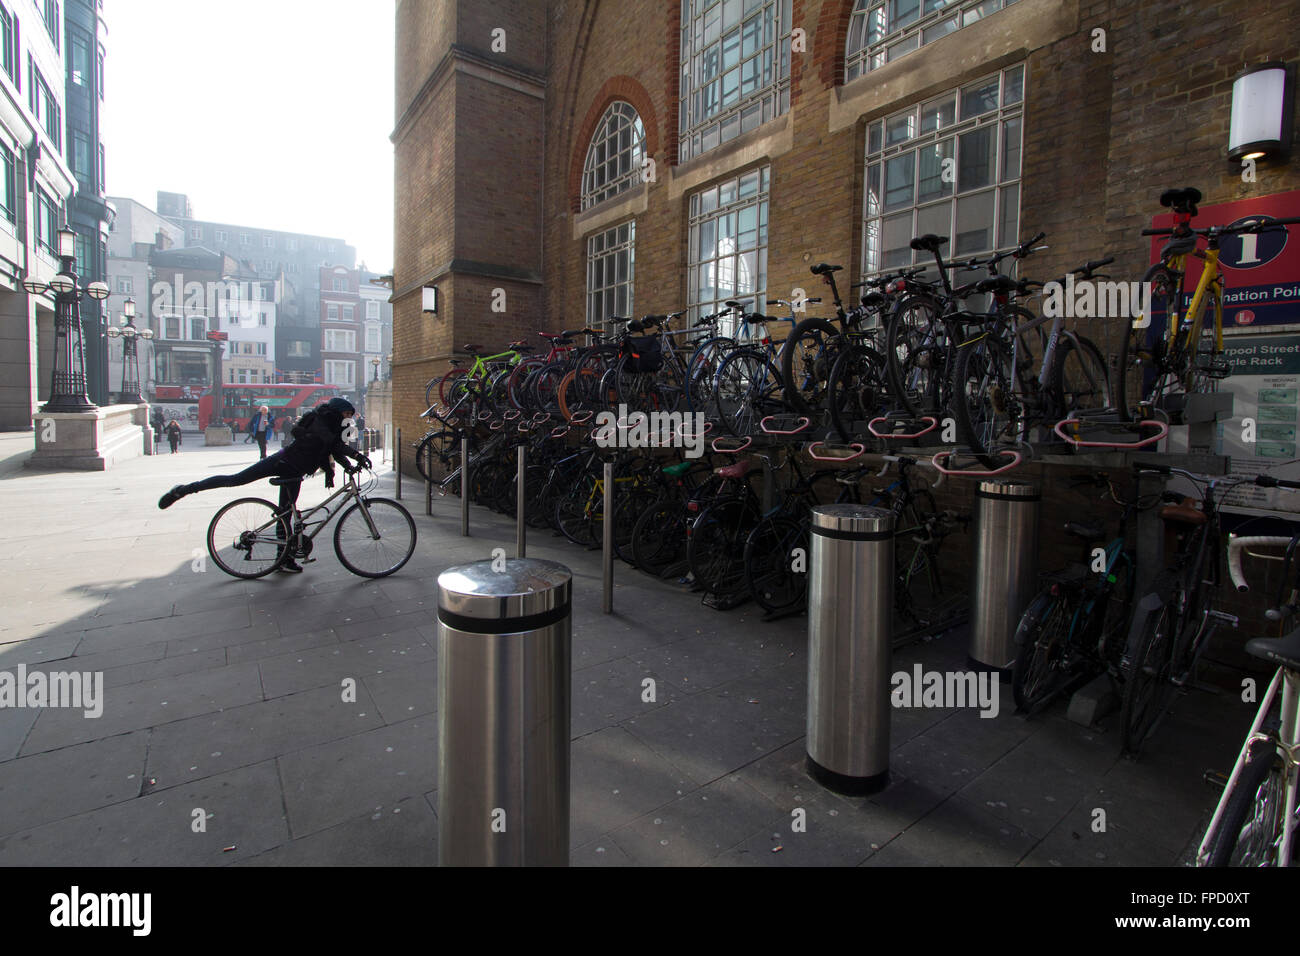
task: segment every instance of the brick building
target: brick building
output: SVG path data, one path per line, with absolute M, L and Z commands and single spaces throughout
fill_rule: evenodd
M 844 265 L 840 285 L 912 259 L 907 240 L 923 231 L 944 234 L 963 257 L 989 251 L 1042 229 L 1051 248 L 1033 258 L 1031 275 L 1049 278 L 1088 258 L 1116 255 L 1116 277 L 1141 278 L 1149 252 L 1142 237 L 1164 188 L 1195 184 L 1211 204 L 1300 188 L 1300 159 L 1261 161 L 1251 184 L 1226 160 L 1232 81 L 1243 68 L 1267 60 L 1300 61 L 1300 7 L 1285 0 L 1223 0 L 1187 17 L 1180 3 L 1097 0 L 748 0 L 566 4 L 404 0 L 397 13 L 394 373 L 396 423 L 415 433 L 425 382 L 446 370 L 446 358 L 467 341 L 494 347 L 535 330 L 691 305 L 694 314 L 725 298 L 787 297 L 795 287 L 820 294 L 807 266 L 820 260 Z M 1118 351 L 1117 327 L 1088 329 L 1106 354 Z M 439 288 L 439 314 L 421 313 L 421 287 Z M 950 157 L 955 177 L 940 175 Z
M 344 397 L 357 398 L 365 380 L 363 345 L 362 301 L 359 292 L 359 272 L 342 266 L 320 269 L 320 318 L 321 354 L 324 384 L 337 386 Z

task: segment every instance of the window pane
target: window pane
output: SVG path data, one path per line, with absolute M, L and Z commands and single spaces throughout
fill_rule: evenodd
M 917 235 L 934 234 L 951 239 L 951 202 L 943 202 L 930 206 L 924 207 L 917 211 L 916 230 Z
M 991 125 L 960 136 L 959 166 L 958 173 L 958 191 L 964 192 L 992 184 L 994 175 L 995 147 L 994 133 L 996 128 Z
M 945 128 L 952 125 L 955 120 L 955 97 L 949 95 L 944 98 L 932 101 L 922 106 L 920 112 L 920 133 L 926 133 Z
M 914 154 L 910 151 L 901 156 L 892 158 L 885 163 L 885 207 L 889 209 L 911 204 L 913 200 Z
M 920 5 L 919 0 L 890 0 L 889 6 L 890 14 L 889 21 L 892 30 L 900 29 L 915 21 L 920 15 Z
M 891 268 L 912 263 L 912 251 L 909 244 L 913 236 L 913 217 L 910 211 L 904 214 L 884 219 L 882 225 L 882 241 L 883 249 L 882 268 Z
M 917 202 L 923 202 L 952 194 L 953 187 L 952 162 L 945 164 L 944 160 L 951 160 L 953 153 L 953 141 L 950 138 L 932 146 L 919 149 L 919 172 Z M 945 169 L 949 170 L 948 175 L 944 175 Z
M 954 17 L 931 26 L 924 29 L 922 35 L 922 42 L 927 44 L 948 34 L 954 32 L 958 29 L 958 19 Z
M 1001 181 L 1019 178 L 1021 169 L 1021 120 L 1018 116 L 1004 121 L 1002 131 L 1002 148 L 1003 152 Z
M 874 164 L 868 167 L 865 187 L 866 197 L 865 203 L 867 216 L 876 216 L 881 212 L 883 199 L 880 190 L 880 182 L 881 168 L 879 164 Z
M 987 191 L 973 196 L 964 197 L 957 199 L 955 254 L 962 255 L 976 253 L 993 249 L 994 197 L 993 191 Z
M 887 49 L 888 60 L 892 62 L 898 57 L 919 47 L 919 34 L 912 34 L 911 36 L 889 46 Z
M 998 11 L 1001 6 L 1001 0 L 986 0 L 973 8 L 963 11 L 963 26 L 968 25 L 993 13 Z
M 1020 102 L 1023 96 L 1024 67 L 1016 67 L 1006 71 L 1005 75 L 1003 101 L 1004 106 Z
M 1018 211 L 1019 185 L 1016 184 L 1002 189 L 999 234 L 999 246 L 1007 247 L 1018 243 Z
M 913 114 L 909 113 L 889 119 L 887 126 L 887 144 L 891 145 L 908 140 L 915 134 Z
M 998 108 L 999 77 L 995 77 L 981 83 L 973 85 L 962 90 L 961 95 L 961 119 L 967 119 Z
M 874 153 L 879 151 L 882 147 L 882 134 L 883 128 L 881 123 L 878 121 L 870 125 L 868 132 L 868 142 L 867 149 L 868 153 Z

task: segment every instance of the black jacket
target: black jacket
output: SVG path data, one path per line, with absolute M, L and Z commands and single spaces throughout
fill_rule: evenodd
M 341 463 L 360 457 L 344 443 L 342 435 L 344 423 L 341 415 L 322 404 L 301 418 L 291 431 L 293 440 L 279 453 L 287 463 L 305 475 L 321 468 L 332 474 L 333 468 L 331 458 Z

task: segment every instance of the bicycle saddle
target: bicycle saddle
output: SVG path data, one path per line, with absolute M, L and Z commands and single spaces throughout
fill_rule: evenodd
M 924 251 L 937 252 L 940 247 L 948 242 L 948 238 L 932 234 L 926 234 L 921 236 L 913 238 L 909 244 L 911 249 L 918 251 Z
M 1006 294 L 1017 290 L 1019 285 L 1016 279 L 1003 275 L 995 275 L 976 282 L 976 291 L 983 293 Z
M 1169 207 L 1178 212 L 1187 212 L 1194 216 L 1197 212 L 1197 205 L 1202 198 L 1201 192 L 1193 187 L 1185 187 L 1180 189 L 1172 189 L 1164 191 L 1160 197 L 1160 204 L 1165 207 Z
M 1104 527 L 1098 522 L 1076 521 L 1070 521 L 1065 524 L 1064 529 L 1066 534 L 1088 542 L 1101 541 L 1105 535 Z
M 715 474 L 727 479 L 742 479 L 757 466 L 753 461 L 744 461 L 715 469 Z
M 472 344 L 462 345 L 462 351 L 468 353 L 472 354 L 480 351 L 482 347 L 480 345 Z
M 1192 499 L 1184 499 L 1182 503 L 1165 505 L 1160 511 L 1160 518 L 1166 522 L 1179 523 L 1196 526 L 1205 524 L 1207 520 L 1205 513 L 1191 504 Z
M 839 271 L 844 267 L 822 262 L 810 267 L 811 273 L 815 275 L 823 275 Z
M 1245 646 L 1246 651 L 1253 656 L 1292 669 L 1300 669 L 1300 628 L 1280 638 L 1255 638 L 1248 641 Z
M 511 346 L 516 351 L 523 353 L 537 351 L 535 346 L 519 343 L 517 343 Z
M 681 462 L 662 467 L 662 473 L 671 477 L 679 477 L 687 473 L 692 467 L 692 463 L 688 461 Z
M 276 476 L 269 479 L 270 485 L 278 486 L 296 483 L 300 482 L 303 479 L 297 478 L 293 478 L 282 476 Z
M 541 337 L 551 340 L 567 339 L 566 333 L 551 333 L 542 331 L 538 331 L 537 334 Z

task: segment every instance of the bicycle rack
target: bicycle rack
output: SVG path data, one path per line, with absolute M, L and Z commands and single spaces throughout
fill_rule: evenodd
M 931 460 L 931 464 L 943 475 L 952 475 L 958 477 L 988 477 L 998 475 L 1009 471 L 1019 466 L 1025 460 L 1021 452 L 1009 449 L 993 452 L 1000 457 L 1011 456 L 1013 460 L 1006 465 L 991 470 L 983 469 L 973 469 L 949 468 L 940 463 L 941 459 L 946 462 L 950 462 L 952 458 L 962 454 L 973 455 L 970 451 L 963 452 L 956 450 L 949 452 L 941 452 L 934 455 Z
M 868 431 L 875 437 L 888 440 L 902 440 L 919 438 L 938 428 L 938 420 L 932 416 L 923 416 L 918 419 L 896 419 L 889 416 L 881 416 L 869 421 L 867 425 Z M 887 432 L 878 431 L 875 426 L 877 422 L 891 422 L 895 429 L 899 426 L 916 426 L 922 424 L 927 426 L 918 431 L 910 431 L 901 433 L 894 430 Z
M 1127 422 L 1091 421 L 1075 418 L 1068 418 L 1057 423 L 1053 430 L 1055 434 L 1072 446 L 1084 448 L 1108 448 L 1122 450 L 1133 450 L 1142 448 L 1160 441 L 1168 435 L 1168 424 L 1157 419 L 1146 419 L 1139 422 Z M 1158 429 L 1157 434 L 1132 442 L 1102 442 L 1086 441 L 1070 436 L 1063 430 L 1071 425 L 1078 426 L 1086 425 L 1111 427 L 1119 429 L 1130 428 L 1142 429 L 1152 427 Z
M 684 420 L 683 423 L 679 425 L 675 431 L 675 436 L 684 440 L 691 436 L 695 433 L 693 428 L 688 428 L 687 424 Z M 706 436 L 713 430 L 713 423 L 706 420 L 700 433 L 701 437 Z
M 811 442 L 805 449 L 810 458 L 818 461 L 839 462 L 845 462 L 854 460 L 862 456 L 865 452 L 865 446 L 859 443 L 851 443 L 847 446 L 841 445 L 828 445 L 825 441 Z M 840 454 L 820 455 L 814 450 L 820 447 L 825 450 L 836 448 L 846 448 L 852 450 L 852 454 L 844 455 Z
M 720 436 L 717 438 L 713 439 L 710 445 L 713 452 L 727 454 L 736 454 L 748 448 L 752 443 L 752 437 L 748 436 L 742 439 L 733 438 L 728 436 Z M 743 443 L 733 447 L 719 447 L 719 442 L 730 442 L 733 441 L 740 441 Z
M 793 435 L 802 432 L 811 427 L 812 422 L 808 417 L 804 416 L 773 415 L 760 419 L 760 428 L 764 433 L 774 435 Z M 785 428 L 769 427 L 768 423 L 775 419 L 780 420 L 779 424 L 785 425 L 792 421 L 799 422 L 792 428 Z
M 510 421 L 521 417 L 520 411 L 513 409 L 508 409 L 503 415 L 503 420 Z
M 499 420 L 495 420 L 490 422 L 489 426 L 489 430 L 494 431 L 501 431 L 504 425 L 504 421 Z
M 569 431 L 569 426 L 565 425 L 563 426 L 558 426 L 553 429 L 550 434 L 550 438 L 561 438 L 566 436 Z
M 536 424 L 542 424 L 550 420 L 552 416 L 548 413 L 544 412 L 536 412 L 532 417 L 532 422 Z
M 571 425 L 583 425 L 590 421 L 593 417 L 593 413 L 589 410 L 576 413 L 569 420 Z
M 490 421 L 493 415 L 491 411 L 485 410 L 478 413 L 476 417 L 477 421 Z

